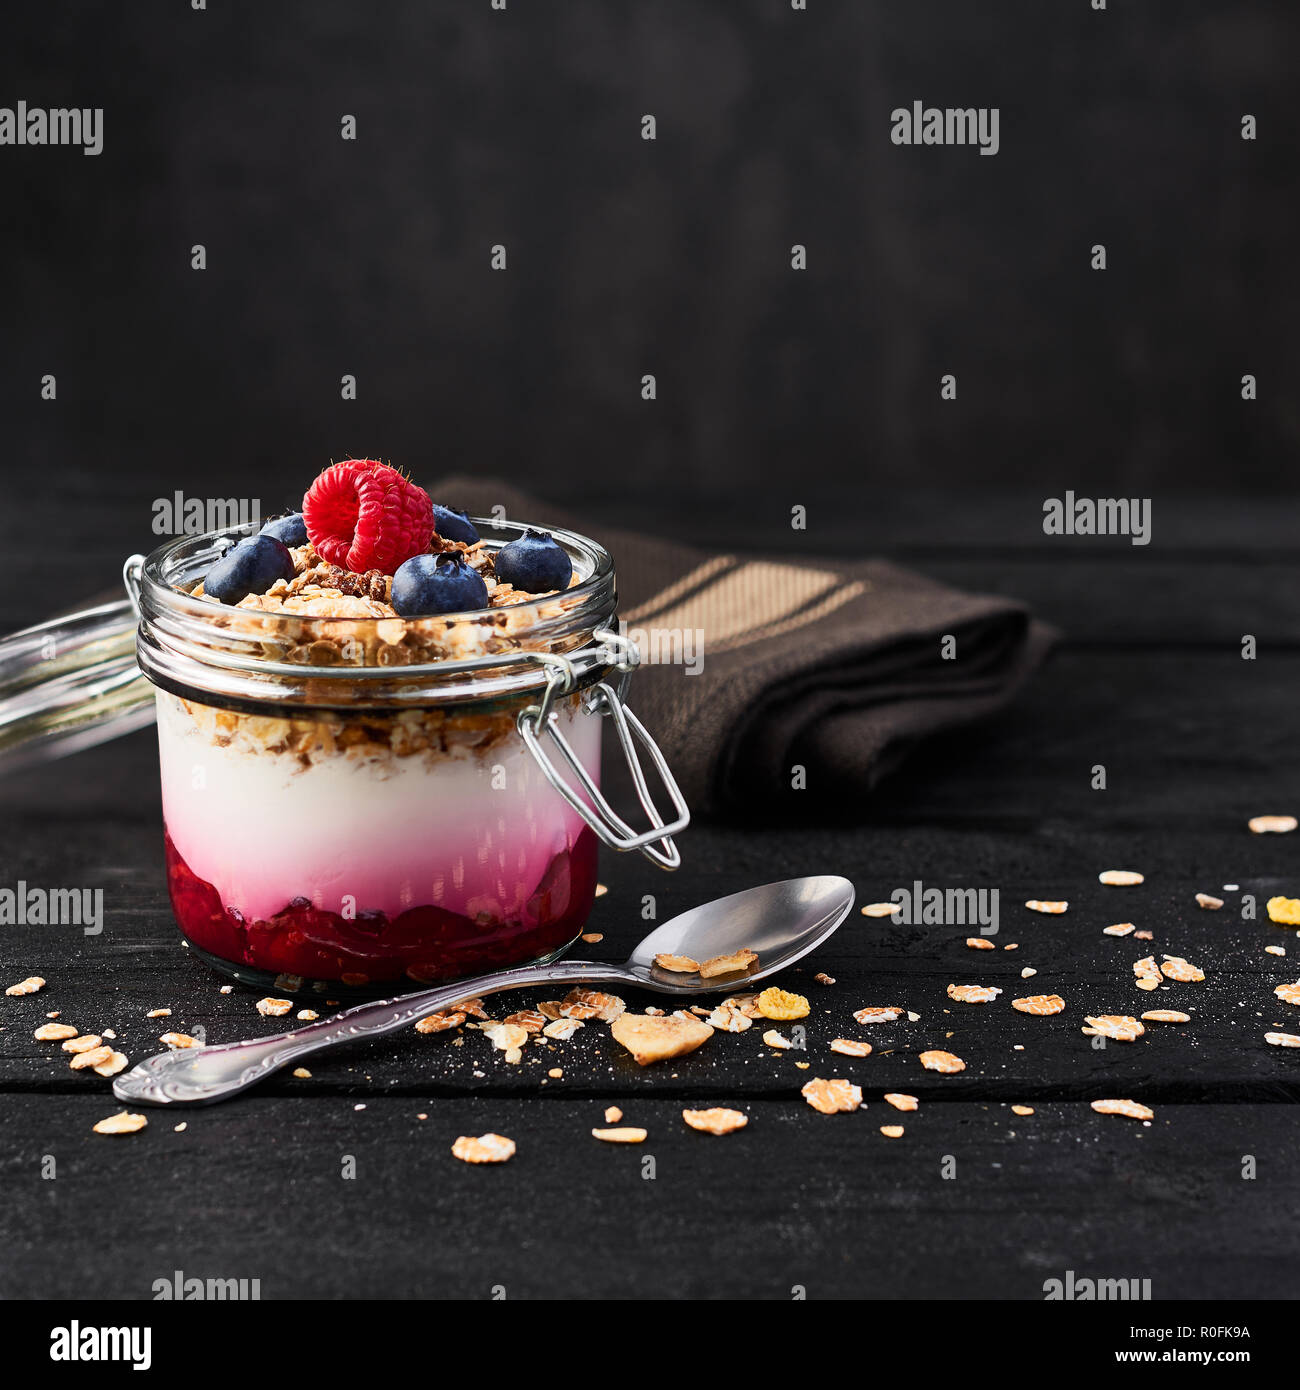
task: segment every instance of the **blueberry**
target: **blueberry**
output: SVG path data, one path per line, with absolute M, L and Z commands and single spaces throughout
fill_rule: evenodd
M 572 563 L 568 554 L 554 538 L 541 531 L 529 530 L 524 536 L 504 546 L 495 557 L 495 571 L 497 578 L 524 592 L 537 593 L 567 588 L 572 572 Z
M 472 545 L 480 540 L 479 534 L 464 512 L 435 503 L 433 509 L 436 533 L 446 540 Z
M 489 606 L 485 582 L 475 569 L 458 556 L 445 552 L 437 555 L 422 554 L 409 559 L 398 568 L 392 582 L 391 603 L 401 616 L 413 617 L 470 611 Z
M 261 534 L 272 536 L 290 547 L 303 546 L 307 541 L 307 533 L 302 513 L 290 513 L 267 522 L 261 529 Z
M 278 579 L 292 580 L 295 571 L 293 559 L 284 543 L 272 535 L 258 534 L 241 540 L 210 568 L 204 580 L 204 591 L 207 596 L 228 604 L 236 604 L 250 593 L 263 593 Z

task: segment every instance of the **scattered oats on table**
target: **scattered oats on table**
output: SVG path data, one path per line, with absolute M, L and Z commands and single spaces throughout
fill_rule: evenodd
M 99 1121 L 91 1127 L 95 1133 L 110 1135 L 134 1133 L 142 1129 L 149 1123 L 144 1115 L 124 1111 Z
M 635 1144 L 645 1142 L 648 1133 L 645 1128 L 628 1126 L 616 1128 L 594 1128 L 590 1131 L 593 1137 L 604 1142 Z
M 903 1126 L 899 1125 L 885 1125 L 880 1127 L 881 1134 L 887 1137 L 894 1138 L 902 1137 L 905 1131 Z
M 770 1029 L 762 1034 L 762 1042 L 770 1047 L 778 1049 L 791 1049 L 794 1045 L 775 1029 Z
M 601 897 L 607 894 L 609 890 L 606 885 L 598 883 L 595 890 L 595 897 Z
M 1264 948 L 1265 953 L 1276 956 L 1285 956 L 1286 952 L 1285 948 L 1277 945 L 1269 945 Z
M 158 1040 L 174 1050 L 179 1050 L 191 1048 L 198 1046 L 196 1040 L 191 1036 L 176 1032 L 161 1034 Z
M 1041 913 L 1053 915 L 1059 915 L 1065 913 L 1068 908 L 1068 901 L 1058 900 L 1028 900 L 1025 904 L 1025 908 Z
M 478 1137 L 462 1136 L 457 1138 L 451 1150 L 454 1157 L 469 1164 L 499 1163 L 509 1160 L 516 1152 L 516 1142 L 506 1137 L 492 1132 Z
M 160 1008 L 149 1011 L 145 1016 L 150 1019 L 170 1016 L 173 1011 L 169 1008 Z
M 947 987 L 947 996 L 955 1001 L 970 1004 L 984 1004 L 994 1001 L 1002 992 L 1001 988 L 976 985 L 958 985 L 950 983 Z
M 1300 1006 L 1300 981 L 1292 983 L 1285 983 L 1276 987 L 1274 991 L 1275 996 L 1287 1003 Z
M 292 1075 L 297 1078 L 302 1079 L 310 1079 L 312 1074 L 306 1067 L 298 1067 L 293 1070 Z
M 70 1025 L 53 1023 L 47 1023 L 36 1029 L 33 1035 L 37 1041 L 59 1041 L 76 1037 L 79 1031 Z
M 1288 833 L 1296 830 L 1298 821 L 1294 816 L 1286 815 L 1261 815 L 1248 820 L 1248 826 L 1251 832 L 1256 834 L 1273 833 Z
M 562 1077 L 563 1073 L 562 1068 L 558 1067 L 549 1069 L 547 1075 L 552 1079 L 558 1079 Z
M 840 1078 L 825 1079 L 813 1077 L 800 1090 L 808 1105 L 824 1114 L 846 1113 L 857 1110 L 862 1102 L 861 1088 L 846 1079 Z
M 1300 1048 L 1300 1035 L 1281 1032 L 1271 1031 L 1265 1033 L 1265 1041 L 1270 1045 L 1288 1048 Z
M 604 940 L 604 933 L 594 932 L 584 933 L 581 938 L 585 944 L 596 944 Z
M 829 1050 L 844 1055 L 856 1057 L 866 1057 L 872 1053 L 872 1045 L 864 1041 L 836 1038 L 829 1045 Z
M 536 1010 L 523 1010 L 507 1016 L 504 1020 L 505 1025 L 514 1025 L 522 1028 L 530 1035 L 542 1032 L 547 1022 L 546 1017 Z
M 1099 874 L 1099 881 L 1103 884 L 1109 886 L 1135 886 L 1144 883 L 1144 876 L 1139 872 L 1120 870 L 1108 870 Z
M 318 1012 L 309 1008 L 305 1008 L 298 1011 L 295 1017 L 300 1021 L 316 1021 L 320 1016 Z
M 1141 1014 L 1141 1019 L 1145 1021 L 1173 1024 L 1187 1023 L 1191 1021 L 1191 1015 L 1175 1010 L 1151 1010 Z
M 1145 1033 L 1145 1028 L 1137 1019 L 1129 1016 L 1103 1015 L 1101 1016 L 1085 1016 L 1085 1022 L 1089 1026 L 1082 1031 L 1091 1035 L 1098 1034 L 1117 1041 L 1132 1042 Z
M 1179 982 L 1202 982 L 1205 978 L 1204 972 L 1197 967 L 1181 957 L 1165 955 L 1160 970 L 1167 978 Z
M 1028 1116 L 1035 1113 L 1034 1107 L 1023 1105 L 1012 1105 L 1011 1108 L 1014 1114 L 1021 1116 Z
M 1035 1016 L 1049 1016 L 1061 1012 L 1065 1006 L 1065 1002 L 1061 996 L 1053 994 L 1021 997 L 1012 1000 L 1012 1007 L 1020 1012 Z
M 288 1014 L 293 1005 L 290 1000 L 270 997 L 266 997 L 257 1001 L 256 1006 L 257 1010 L 262 1016 L 280 1017 Z
M 1103 934 L 1122 937 L 1132 933 L 1135 929 L 1135 925 L 1131 923 L 1120 923 L 1103 928 Z
M 604 1119 L 607 1125 L 613 1125 L 619 1123 L 623 1118 L 623 1112 L 618 1106 L 610 1106 L 605 1109 L 604 1114 Z
M 1224 900 L 1220 898 L 1199 891 L 1195 896 L 1197 903 L 1201 908 L 1209 910 L 1220 910 L 1224 905 Z
M 972 949 L 983 950 L 991 950 L 995 949 L 994 944 L 986 938 L 980 937 L 968 937 L 965 942 L 966 946 Z
M 899 1111 L 908 1112 L 917 1111 L 919 1103 L 917 1097 L 904 1093 L 887 1093 L 883 1097 L 884 1101 Z
M 100 1077 L 111 1078 L 124 1069 L 128 1061 L 126 1054 L 110 1049 L 108 1058 L 94 1065 L 93 1069 Z
M 903 1012 L 903 1008 L 896 1006 L 869 1006 L 855 1011 L 853 1017 L 859 1024 L 868 1024 L 892 1022 L 899 1018 Z
M 919 1060 L 925 1069 L 946 1074 L 954 1074 L 965 1069 L 966 1063 L 954 1054 L 940 1050 L 928 1050 L 919 1054 Z
M 73 1053 L 82 1053 L 100 1047 L 102 1043 L 102 1039 L 99 1035 L 87 1034 L 74 1037 L 63 1042 L 62 1050 Z
M 5 992 L 7 996 L 22 996 L 35 993 L 45 986 L 47 980 L 38 976 L 32 976 L 7 988 Z
M 562 1018 L 548 1022 L 542 1031 L 544 1037 L 559 1041 L 566 1041 L 574 1035 L 577 1030 L 585 1026 L 582 1020 L 574 1018 Z
M 1028 979 L 1033 977 L 1038 973 L 1036 969 L 1031 967 L 1024 967 L 1020 973 L 1022 979 Z
M 465 1024 L 467 1015 L 461 1012 L 437 1012 L 429 1015 L 417 1021 L 414 1027 L 417 1032 L 423 1034 L 429 1034 L 443 1031 Z
M 872 918 L 882 918 L 886 916 L 892 916 L 898 909 L 898 905 L 892 902 L 877 902 L 862 907 L 861 914 Z

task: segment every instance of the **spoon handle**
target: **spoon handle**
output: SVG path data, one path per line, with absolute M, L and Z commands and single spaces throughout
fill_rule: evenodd
M 563 960 L 547 964 L 525 966 L 483 977 L 459 981 L 414 994 L 365 1003 L 296 1030 L 272 1036 L 156 1055 L 137 1065 L 114 1082 L 114 1094 L 123 1101 L 160 1105 L 176 1103 L 205 1104 L 218 1102 L 251 1087 L 288 1064 L 325 1049 L 360 1038 L 379 1036 L 406 1027 L 429 1013 L 444 1010 L 462 1000 L 529 985 L 551 985 L 596 982 L 642 983 L 629 970 L 617 964 Z

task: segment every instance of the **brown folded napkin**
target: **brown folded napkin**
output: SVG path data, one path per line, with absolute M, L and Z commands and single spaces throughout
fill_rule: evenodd
M 676 655 L 678 664 L 643 664 L 632 680 L 628 701 L 658 741 L 693 811 L 754 815 L 789 808 L 801 767 L 806 791 L 836 798 L 870 790 L 922 737 L 970 723 L 1003 707 L 1041 661 L 1056 635 L 1016 600 L 964 593 L 882 561 L 812 561 L 704 552 L 657 538 L 596 526 L 494 481 L 456 476 L 431 485 L 433 499 L 483 516 L 500 504 L 513 520 L 564 526 L 592 536 L 615 556 L 620 619 L 643 648 Z M 940 645 L 947 634 L 955 638 L 955 657 L 945 660 Z

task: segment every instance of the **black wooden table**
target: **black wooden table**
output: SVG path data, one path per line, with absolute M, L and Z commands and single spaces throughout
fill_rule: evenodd
M 155 745 L 150 731 L 0 783 L 1 886 L 103 887 L 107 922 L 99 937 L 68 927 L 0 927 L 0 975 L 6 985 L 35 972 L 50 983 L 36 996 L 0 999 L 1 1294 L 60 1298 L 73 1289 L 137 1300 L 174 1275 L 260 1280 L 261 1297 L 648 1297 L 829 1297 L 1042 1299 L 1050 1278 L 1150 1279 L 1155 1298 L 1294 1296 L 1300 1287 L 1300 1053 L 1265 1045 L 1266 1030 L 1300 1031 L 1300 1009 L 1274 998 L 1274 986 L 1300 976 L 1300 939 L 1264 919 L 1267 897 L 1300 892 L 1300 836 L 1252 836 L 1246 819 L 1300 803 L 1300 601 L 1295 546 L 1281 508 L 1170 503 L 1152 547 L 1046 540 L 1032 515 L 973 500 L 941 513 L 920 498 L 872 521 L 873 549 L 953 583 L 1026 597 L 1066 639 L 1014 709 L 975 731 L 935 741 L 859 809 L 817 808 L 798 826 L 693 826 L 677 875 L 607 854 L 591 930 L 605 934 L 596 950 L 618 959 L 643 932 L 641 897 L 654 893 L 659 917 L 757 882 L 811 872 L 845 873 L 865 904 L 914 883 L 999 890 L 997 951 L 966 948 L 967 929 L 852 917 L 825 949 L 783 982 L 811 997 L 807 1051 L 771 1052 L 758 1025 L 663 1066 L 639 1069 L 600 1025 L 511 1067 L 480 1034 L 395 1037 L 312 1059 L 310 1080 L 282 1074 L 242 1100 L 204 1111 L 151 1111 L 145 1132 L 111 1140 L 90 1127 L 117 1108 L 105 1080 L 69 1070 L 65 1053 L 31 1037 L 49 1010 L 94 1032 L 109 1026 L 134 1062 L 169 1028 L 219 1041 L 281 1029 L 180 948 L 165 896 Z M 1100 1048 L 1080 1032 L 1085 1014 L 1185 1009 L 1194 1021 Z M 1131 962 L 1151 952 L 1187 956 L 1207 980 L 1138 992 Z M 858 1113 L 822 1116 L 799 1095 L 811 1076 L 852 1078 L 867 1100 Z M 468 1167 L 449 1154 L 454 1138 L 494 1130 L 516 1139 L 518 1155 L 502 1167 Z M 72 600 L 110 577 L 111 543 L 88 536 L 84 573 L 48 575 Z M 682 1107 L 741 1107 L 749 1127 L 719 1139 L 686 1128 Z M 650 1134 L 641 1147 L 602 1144 L 589 1135 L 610 1104 Z M 780 528 L 713 517 L 724 544 L 780 545 Z M 1093 1112 L 1096 1097 L 1128 1097 L 1155 1109 L 1150 1125 Z M 1068 1006 L 1058 1017 L 1024 1017 L 1009 1002 L 1027 993 L 1060 993 Z M 946 998 L 950 981 L 1000 985 L 996 1003 L 970 1007 Z M 969 1064 L 959 1076 L 930 1074 L 916 1060 L 924 1048 L 952 1050 Z M 862 1029 L 853 1009 L 900 1004 L 920 1018 Z M 0 609 L 8 627 L 42 616 L 29 594 L 8 594 Z M 860 522 L 843 516 L 821 538 L 830 549 L 853 550 Z M 827 1051 L 835 1036 L 868 1037 L 875 1053 L 859 1060 Z M 1143 871 L 1142 887 L 1104 888 L 1096 876 L 1110 867 Z M 902 1116 L 881 1101 L 890 1090 L 919 1096 L 919 1111 Z M 1028 898 L 1069 900 L 1063 917 L 1025 911 Z M 1151 930 L 1150 942 L 1103 935 L 1117 921 Z M 1221 912 L 1197 907 L 1198 890 L 1227 899 Z M 1259 642 L 1255 660 L 1241 658 L 1243 634 Z

